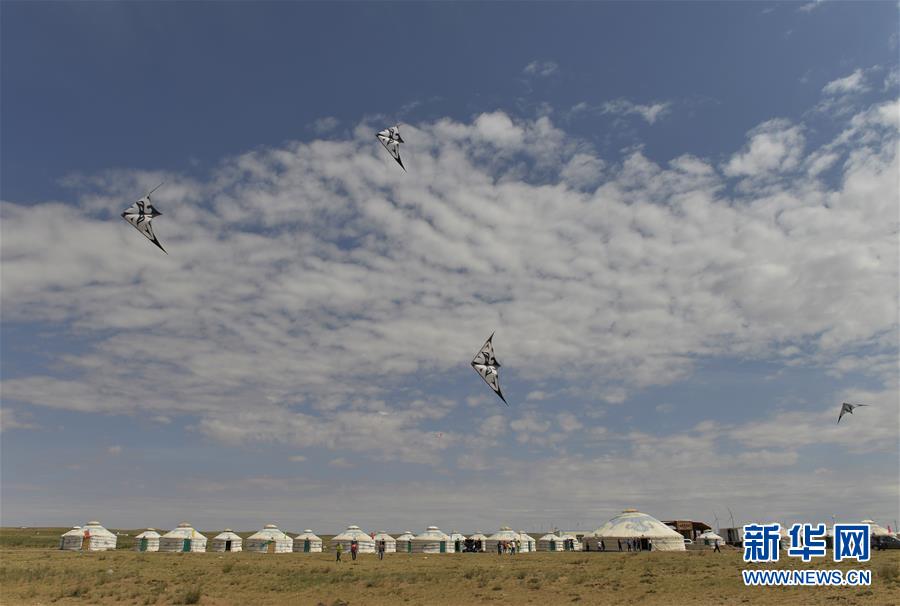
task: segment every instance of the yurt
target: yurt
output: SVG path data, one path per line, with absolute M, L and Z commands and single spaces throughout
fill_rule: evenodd
M 720 547 L 725 545 L 725 540 L 719 535 L 710 530 L 708 530 L 697 536 L 694 542 L 696 546 L 698 544 L 709 548 L 714 549 L 717 543 Z
M 590 547 L 592 551 L 599 549 L 599 544 L 602 539 L 607 551 L 626 550 L 625 541 L 636 539 L 640 541 L 640 548 L 644 550 L 675 551 L 685 551 L 684 537 L 655 518 L 634 509 L 626 509 L 595 531 L 592 536 L 585 536 L 584 540 Z
M 320 553 L 323 549 L 323 543 L 322 539 L 313 533 L 311 529 L 307 529 L 293 539 L 293 551 L 303 553 Z
M 397 543 L 394 538 L 383 531 L 378 531 L 373 538 L 376 545 L 376 551 L 377 553 L 379 543 L 384 542 L 384 549 L 385 553 L 395 553 L 397 550 Z
M 282 531 L 274 524 L 267 524 L 264 528 L 253 534 L 247 538 L 244 547 L 244 551 L 259 553 L 290 553 L 293 549 L 293 539 L 288 535 Z
M 351 525 L 343 532 L 337 535 L 331 540 L 332 546 L 336 546 L 339 542 L 342 546 L 344 551 L 349 553 L 352 542 L 356 541 L 358 546 L 358 553 L 375 553 L 375 543 L 372 537 L 364 532 L 357 525 Z
M 96 521 L 91 521 L 82 527 L 75 527 L 71 530 L 63 534 L 61 538 L 60 549 L 66 550 L 85 551 L 104 551 L 116 548 L 117 536 L 106 529 Z
M 412 553 L 412 545 L 411 541 L 416 536 L 408 530 L 396 538 L 396 551 L 399 553 Z
M 441 531 L 435 526 L 429 526 L 424 532 L 414 537 L 411 541 L 412 553 L 447 553 L 449 550 L 449 541 L 450 537 Z
M 536 540 L 531 536 L 525 533 L 520 531 L 519 534 L 519 539 L 518 550 L 522 552 L 532 553 L 536 551 Z
M 489 536 L 485 542 L 485 551 L 492 553 L 496 553 L 498 548 L 498 543 L 507 546 L 516 542 L 519 540 L 519 534 L 514 531 L 508 526 L 503 526 L 499 531 Z
M 559 536 L 560 541 L 563 543 L 563 551 L 582 551 L 582 543 L 575 535 L 568 533 L 564 533 Z
M 211 551 L 218 552 L 241 552 L 242 550 L 243 539 L 230 529 L 225 529 L 224 531 L 213 538 L 211 544 Z
M 560 551 L 564 551 L 564 544 L 560 537 L 554 534 L 547 534 L 539 538 L 537 546 L 539 551 L 549 551 L 553 552 Z
M 456 553 L 461 553 L 465 550 L 466 544 L 466 537 L 458 532 L 454 530 L 449 535 L 448 551 Z
M 890 531 L 886 528 L 869 519 L 863 520 L 859 523 L 868 524 L 870 527 L 870 537 L 893 536 Z
M 182 522 L 174 529 L 166 533 L 161 537 L 160 542 L 159 551 L 164 552 L 206 552 L 207 538 L 194 529 L 188 522 Z
M 471 547 L 474 552 L 484 552 L 486 544 L 487 538 L 481 531 L 476 531 L 476 533 L 470 536 L 467 542 Z
M 159 551 L 160 534 L 152 528 L 149 528 L 136 536 L 134 550 L 142 552 L 154 552 Z

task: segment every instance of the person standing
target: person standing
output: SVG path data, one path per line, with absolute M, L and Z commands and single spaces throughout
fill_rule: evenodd
M 385 551 L 385 541 L 383 540 L 378 542 L 378 554 L 379 560 L 383 560 Z
M 501 541 L 497 541 L 497 550 L 498 556 L 501 555 L 502 555 L 502 543 Z
M 342 562 L 341 557 L 343 550 L 343 548 L 342 543 L 338 542 L 335 549 L 336 555 L 336 561 L 338 562 Z
M 600 550 L 601 552 L 605 551 L 605 544 L 604 540 L 601 539 L 600 544 Z
M 350 552 L 351 550 L 351 557 L 354 562 L 357 558 L 358 546 L 358 542 L 354 540 L 354 541 L 351 542 Z
M 721 551 L 719 546 L 719 542 L 720 541 L 716 540 L 714 542 L 714 552 L 716 552 L 720 553 Z

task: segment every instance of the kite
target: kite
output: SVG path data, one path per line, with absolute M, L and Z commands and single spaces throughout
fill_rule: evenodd
M 150 195 L 163 184 L 162 183 L 146 194 L 148 195 L 136 202 L 122 213 L 121 216 L 147 238 L 167 254 L 167 252 L 159 242 L 154 233 L 151 224 L 152 219 L 162 214 L 152 206 Z
M 403 169 L 406 170 L 399 153 L 400 144 L 404 142 L 399 133 L 399 125 L 396 125 L 380 131 L 376 134 L 377 138 Z
M 841 410 L 838 419 L 837 423 L 840 423 L 841 418 L 847 413 L 852 414 L 854 409 L 860 407 L 869 405 L 861 404 L 854 405 L 849 403 L 843 402 Z
M 492 343 L 493 333 L 492 333 L 470 364 L 482 378 L 508 407 L 509 405 L 502 393 L 499 381 L 499 369 L 501 365 L 495 357 Z

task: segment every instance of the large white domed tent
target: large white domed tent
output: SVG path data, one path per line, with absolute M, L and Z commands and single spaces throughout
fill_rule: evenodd
M 568 533 L 564 533 L 560 535 L 560 539 L 563 543 L 563 551 L 582 551 L 582 542 L 573 534 Z
M 310 553 L 320 553 L 323 549 L 323 543 L 322 539 L 313 533 L 311 529 L 307 529 L 293 539 L 293 552 Z
M 540 551 L 548 551 L 555 552 L 564 550 L 564 543 L 560 537 L 554 534 L 546 534 L 539 538 L 537 545 L 537 549 Z
M 161 537 L 159 551 L 164 552 L 206 552 L 207 538 L 196 530 L 187 522 L 182 522 L 174 529 L 166 533 Z
M 375 542 L 370 535 L 367 534 L 355 525 L 351 525 L 343 532 L 335 536 L 331 541 L 332 545 L 336 547 L 339 542 L 342 546 L 344 551 L 349 553 L 352 542 L 356 541 L 358 546 L 358 553 L 375 553 Z
M 293 546 L 293 542 L 292 538 L 282 531 L 274 524 L 267 524 L 264 528 L 247 538 L 244 550 L 249 552 L 264 553 L 288 553 L 292 552 Z
M 722 537 L 711 530 L 708 530 L 697 536 L 695 540 L 695 545 L 700 545 L 714 549 L 717 543 L 720 547 L 725 545 L 725 541 Z
M 498 544 L 502 544 L 507 546 L 516 542 L 519 538 L 519 534 L 514 531 L 508 526 L 503 526 L 499 531 L 489 536 L 485 541 L 485 550 L 492 553 L 497 552 Z
M 449 536 L 444 533 L 436 526 L 429 526 L 424 532 L 411 539 L 412 553 L 446 553 L 448 550 Z
M 466 537 L 457 531 L 453 530 L 448 537 L 449 542 L 448 545 L 448 551 L 457 553 L 461 553 L 465 550 L 466 544 Z
M 211 547 L 211 551 L 218 552 L 241 552 L 242 550 L 243 539 L 230 529 L 225 529 L 223 532 L 215 536 L 212 540 Z
M 91 521 L 82 527 L 75 527 L 61 536 L 60 549 L 66 550 L 85 551 L 104 551 L 116 548 L 117 536 L 106 529 L 97 521 Z
M 396 548 L 397 552 L 402 553 L 412 553 L 412 545 L 411 541 L 415 536 L 411 531 L 407 530 L 402 534 L 396 538 Z
M 886 528 L 878 524 L 874 521 L 870 519 L 866 519 L 868 520 L 863 520 L 859 523 L 870 525 L 870 537 L 892 536 L 891 532 Z
M 599 550 L 599 541 L 603 540 L 606 551 L 624 550 L 626 541 L 636 539 L 641 541 L 643 549 L 649 549 L 663 551 L 685 551 L 684 537 L 655 518 L 634 509 L 627 509 L 599 528 L 590 536 L 586 536 L 585 540 L 592 550 Z
M 519 551 L 527 553 L 536 552 L 536 542 L 534 538 L 527 534 L 523 532 L 519 532 L 519 541 L 517 549 Z
M 154 528 L 149 528 L 136 536 L 134 550 L 142 552 L 155 552 L 159 550 L 160 535 Z
M 395 553 L 397 550 L 397 543 L 394 538 L 383 531 L 378 531 L 373 538 L 376 544 L 376 551 L 378 551 L 378 544 L 384 541 L 384 549 L 385 553 Z

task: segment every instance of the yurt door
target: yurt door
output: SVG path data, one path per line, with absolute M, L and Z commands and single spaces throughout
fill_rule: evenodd
M 232 551 L 232 540 L 226 540 L 225 543 L 225 551 L 228 552 Z
M 266 552 L 271 554 L 275 554 L 276 543 L 274 540 L 270 540 L 267 544 Z
M 304 540 L 304 545 L 303 550 L 306 554 L 310 552 L 310 541 L 311 540 L 308 539 Z
M 148 539 L 146 538 L 141 538 L 140 541 L 140 551 L 143 552 L 147 550 L 148 543 Z
M 441 541 L 440 544 L 440 553 L 446 553 L 446 543 L 445 541 Z
M 462 552 L 461 545 L 461 543 L 458 539 L 455 543 L 455 552 L 458 553 Z
M 552 539 L 549 543 L 550 552 L 551 551 L 556 551 L 556 542 L 553 540 Z
M 406 542 L 407 546 L 407 553 L 412 553 L 412 546 L 411 541 L 408 541 Z
M 182 551 L 183 552 L 190 552 L 191 550 L 191 539 L 187 538 L 183 540 Z

